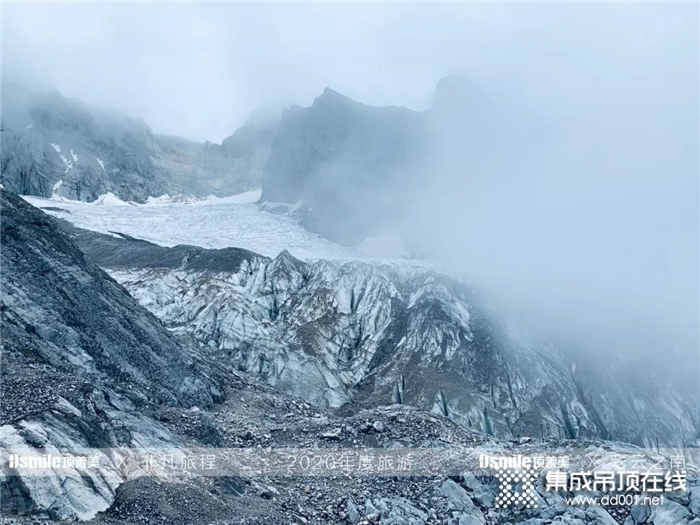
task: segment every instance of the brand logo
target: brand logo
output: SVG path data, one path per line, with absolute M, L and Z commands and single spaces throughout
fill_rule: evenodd
M 499 486 L 499 493 L 495 501 L 495 508 L 506 508 L 510 506 L 523 506 L 527 508 L 537 508 L 535 487 L 535 483 L 539 467 L 535 467 L 535 461 L 530 457 L 521 455 L 506 457 L 479 455 L 479 468 L 493 470 Z

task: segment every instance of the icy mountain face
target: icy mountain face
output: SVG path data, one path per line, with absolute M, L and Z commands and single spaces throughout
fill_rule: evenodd
M 62 449 L 76 456 L 88 448 L 99 449 L 123 446 L 179 446 L 182 441 L 149 415 L 156 406 L 190 407 L 194 405 L 206 407 L 223 396 L 223 388 L 209 368 L 203 365 L 196 351 L 183 347 L 152 314 L 135 302 L 123 288 L 90 261 L 62 233 L 54 220 L 7 190 L 0 190 L 2 213 L 2 368 L 3 401 L 0 406 L 0 448 L 6 454 L 20 454 L 31 448 L 41 448 L 50 454 Z M 49 471 L 40 476 L 30 471 L 0 471 L 2 513 L 48 512 L 50 516 L 89 518 L 112 503 L 116 487 L 126 479 L 119 467 L 119 457 L 102 455 L 101 468 L 89 470 L 76 468 L 65 474 Z
M 258 187 L 276 124 L 275 115 L 252 119 L 222 145 L 195 142 L 173 137 L 155 135 L 144 122 L 119 113 L 90 107 L 62 96 L 55 91 L 49 93 L 33 92 L 12 84 L 4 83 L 2 93 L 2 150 L 0 182 L 9 190 L 22 194 L 49 197 L 55 194 L 75 200 L 94 201 L 100 195 L 112 193 L 124 201 L 144 202 L 150 197 L 182 194 L 199 196 L 236 194 Z
M 263 202 L 293 204 L 303 201 L 298 213 L 306 227 L 332 240 L 348 244 L 356 244 L 362 241 L 375 226 L 382 223 L 391 195 L 386 189 L 401 176 L 407 160 L 416 145 L 415 134 L 420 117 L 418 113 L 399 107 L 371 107 L 356 102 L 328 88 L 308 108 L 292 107 L 284 111 L 263 176 Z
M 572 366 L 572 358 L 547 345 L 521 340 L 490 316 L 475 293 L 464 284 L 419 268 L 354 262 L 301 262 L 285 252 L 271 259 L 240 250 L 205 250 L 190 246 L 163 248 L 144 242 L 73 230 L 72 237 L 89 258 L 108 270 L 137 300 L 177 333 L 192 334 L 205 348 L 241 369 L 287 392 L 319 405 L 353 411 L 363 407 L 401 403 L 432 410 L 479 432 L 504 437 L 520 436 L 615 439 L 648 446 L 658 440 L 673 446 L 698 434 L 693 402 L 666 386 L 626 371 L 624 363 L 607 362 L 607 367 Z

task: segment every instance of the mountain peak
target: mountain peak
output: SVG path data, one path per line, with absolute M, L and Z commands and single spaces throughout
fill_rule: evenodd
M 338 92 L 329 87 L 325 87 L 322 94 L 324 96 L 330 97 L 331 96 L 339 96 L 343 96 Z
M 314 103 L 355 103 L 352 99 L 334 90 L 329 87 L 326 87 L 320 96 L 315 99 Z

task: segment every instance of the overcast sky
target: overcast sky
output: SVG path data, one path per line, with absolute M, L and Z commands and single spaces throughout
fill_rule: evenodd
M 230 134 L 259 106 L 296 104 L 308 105 L 327 85 L 364 103 L 379 105 L 403 105 L 421 111 L 429 106 L 437 79 L 450 74 L 465 74 L 478 81 L 506 88 L 521 95 L 551 93 L 556 105 L 565 91 L 597 88 L 586 73 L 595 64 L 609 75 L 615 75 L 621 60 L 649 60 L 648 54 L 665 54 L 671 62 L 689 58 L 676 51 L 697 41 L 697 5 L 613 4 L 520 4 L 450 3 L 350 4 L 344 3 L 282 4 L 266 3 L 208 4 L 96 3 L 59 3 L 3 4 L 3 77 L 50 83 L 67 95 L 76 96 L 89 103 L 114 107 L 144 119 L 157 132 L 219 142 Z

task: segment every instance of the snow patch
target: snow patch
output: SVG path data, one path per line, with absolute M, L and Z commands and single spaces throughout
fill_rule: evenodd
M 259 207 L 264 210 L 279 214 L 283 214 L 292 215 L 303 206 L 305 200 L 300 200 L 293 204 L 290 204 L 285 202 L 269 201 L 262 202 Z
M 124 201 L 111 192 L 105 194 L 100 196 L 94 201 L 90 204 L 94 205 L 117 206 L 133 206 L 133 204 Z
M 159 206 L 175 204 L 191 204 L 199 201 L 200 199 L 194 196 L 176 195 L 173 196 L 165 194 L 158 197 L 149 197 L 145 204 L 151 206 Z
M 71 148 L 70 152 L 74 162 L 77 162 L 78 160 L 78 155 L 76 153 L 75 154 Z
M 62 185 L 63 184 L 63 180 L 61 179 L 53 185 L 53 190 L 54 192 L 58 190 Z
M 26 128 L 27 129 L 31 129 L 33 127 L 33 123 L 32 125 L 31 123 L 27 125 Z
M 73 168 L 73 162 L 67 159 L 62 153 L 61 147 L 57 144 L 51 143 L 51 145 L 58 154 L 60 158 L 64 164 L 66 168 L 64 174 Z M 74 159 L 77 160 L 77 156 L 75 156 Z M 70 154 L 73 155 L 72 149 Z
M 262 189 L 255 189 L 242 193 L 225 197 L 217 197 L 212 195 L 198 202 L 205 204 L 248 204 L 257 202 L 262 194 Z
M 242 193 L 225 197 L 218 197 L 211 195 L 205 198 L 198 198 L 193 196 L 179 195 L 169 195 L 165 194 L 158 197 L 149 197 L 146 202 L 146 205 L 153 206 L 160 206 L 176 204 L 199 204 L 203 205 L 220 204 L 251 204 L 256 202 L 260 197 L 262 193 L 262 189 L 256 189 Z
M 105 172 L 106 172 L 103 161 L 96 157 L 95 158 L 96 160 L 102 169 L 104 173 Z

